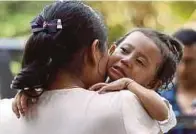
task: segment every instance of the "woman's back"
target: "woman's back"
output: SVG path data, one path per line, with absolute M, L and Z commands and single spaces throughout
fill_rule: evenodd
M 139 101 L 136 96 L 128 91 L 123 91 L 104 94 L 99 94 L 95 92 L 86 90 L 81 88 L 77 88 L 73 89 L 61 90 L 56 90 L 45 92 L 40 98 L 36 105 L 31 107 L 25 117 L 19 120 L 12 114 L 11 107 L 11 102 L 8 108 L 8 104 L 4 105 L 1 102 L 0 126 L 4 129 L 0 129 L 0 133 L 3 134 L 9 133 L 10 134 L 27 134 L 41 134 L 45 133 L 50 134 L 112 134 L 157 134 L 160 130 L 156 122 L 150 118 L 141 105 Z M 6 122 L 4 122 L 2 116 L 4 120 L 7 115 Z M 9 126 L 13 126 L 9 128 L 5 128 Z M 10 103 L 5 101 L 4 101 L 5 103 Z

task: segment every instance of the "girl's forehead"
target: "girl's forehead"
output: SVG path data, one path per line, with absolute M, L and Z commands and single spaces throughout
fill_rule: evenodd
M 136 50 L 143 51 L 159 51 L 159 49 L 152 39 L 151 39 L 141 32 L 140 31 L 136 31 L 132 33 L 127 36 L 119 45 L 119 47 L 124 46 L 130 47 L 131 48 L 135 48 Z
M 130 34 L 121 42 L 117 48 L 117 52 L 121 47 L 125 47 L 130 50 L 133 50 L 138 53 L 145 56 L 150 62 L 151 63 L 161 63 L 159 62 L 163 59 L 162 58 L 161 52 L 159 48 L 152 39 L 151 39 L 141 32 L 140 31 L 136 31 Z

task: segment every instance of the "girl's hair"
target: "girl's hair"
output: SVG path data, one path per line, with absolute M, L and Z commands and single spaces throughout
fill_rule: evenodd
M 90 7 L 81 2 L 77 1 L 67 1 L 59 2 L 59 1 L 45 7 L 43 11 L 33 20 L 31 24 L 33 33 L 28 40 L 25 48 L 22 63 L 22 69 L 20 73 L 16 76 L 12 83 L 12 88 L 19 89 L 25 89 L 46 88 L 50 84 L 51 80 L 54 76 L 58 69 L 62 68 L 70 71 L 79 73 L 82 67 L 83 63 L 83 50 L 90 47 L 94 40 L 97 39 L 99 40 L 99 47 L 101 52 L 106 51 L 107 32 L 106 28 L 100 15 L 94 10 Z
M 179 41 L 174 38 L 170 36 L 152 29 L 146 28 L 137 28 L 139 29 L 135 29 L 128 33 L 117 41 L 116 44 L 118 45 L 128 36 L 132 33 L 136 31 L 138 31 L 142 33 L 153 41 L 157 46 L 160 50 L 163 58 L 162 57 L 162 62 L 160 66 L 159 66 L 155 77 L 160 80 L 162 81 L 162 86 L 163 90 L 165 87 L 165 90 L 172 81 L 176 70 L 177 64 L 178 64 L 182 56 L 182 45 Z

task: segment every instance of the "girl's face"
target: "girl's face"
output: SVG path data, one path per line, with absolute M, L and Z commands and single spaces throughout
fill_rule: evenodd
M 132 79 L 136 81 L 138 83 L 146 87 L 153 88 L 154 88 L 155 84 L 157 84 L 156 75 L 157 70 L 162 61 L 162 58 L 161 53 L 159 49 L 155 43 L 149 38 L 145 36 L 142 32 L 136 31 L 126 37 L 118 46 L 114 51 L 110 58 L 109 57 L 108 70 L 108 74 L 109 78 L 113 81 L 123 77 L 127 77 Z

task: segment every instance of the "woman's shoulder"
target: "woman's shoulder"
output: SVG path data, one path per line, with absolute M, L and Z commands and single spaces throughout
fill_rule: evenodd
M 14 119 L 12 118 L 16 119 L 17 119 L 17 118 L 13 112 L 12 109 L 12 103 L 13 99 L 3 99 L 1 100 L 0 101 L 0 124 L 6 121 L 9 121 L 9 119 Z
M 11 111 L 12 109 L 11 105 L 12 107 L 12 103 L 13 99 L 4 99 L 0 100 L 0 115 L 2 115 L 5 111 L 6 113 Z
M 128 90 L 123 90 L 119 92 L 121 103 L 121 107 L 122 115 L 124 122 L 125 127 L 127 131 L 127 133 L 139 133 L 137 132 L 144 133 L 153 133 L 151 134 L 157 133 L 161 130 L 160 129 L 156 121 L 151 118 L 143 107 L 139 99 L 135 94 Z M 154 132 L 151 131 L 154 130 Z M 134 126 L 136 127 L 133 127 Z
M 129 104 L 132 103 L 140 103 L 140 101 L 138 97 L 132 92 L 128 90 L 122 90 L 121 92 L 120 90 L 120 95 L 122 100 L 123 100 L 124 103 L 129 102 Z
M 1 100 L 0 101 L 0 127 L 1 125 L 0 133 L 3 134 L 14 134 L 18 133 L 17 134 L 21 133 L 20 130 L 20 129 L 22 125 L 22 123 L 20 123 L 20 122 L 22 118 L 20 119 L 19 120 L 13 112 L 12 109 L 12 103 L 13 99 L 3 99 Z
M 97 98 L 100 99 L 110 100 L 110 102 L 117 101 L 121 101 L 121 102 L 125 99 L 133 99 L 137 98 L 132 92 L 124 90 L 120 90 L 122 91 L 107 92 L 106 93 L 100 94 L 96 92 L 95 94 L 97 94 Z
M 55 99 L 53 98 L 59 98 L 57 99 L 68 97 L 73 95 L 77 95 L 75 96 L 79 95 L 81 96 L 87 94 L 87 92 L 89 92 L 88 90 L 81 88 L 71 88 L 69 89 L 57 89 L 53 90 L 45 91 L 41 97 L 39 98 L 42 99 L 51 98 Z

